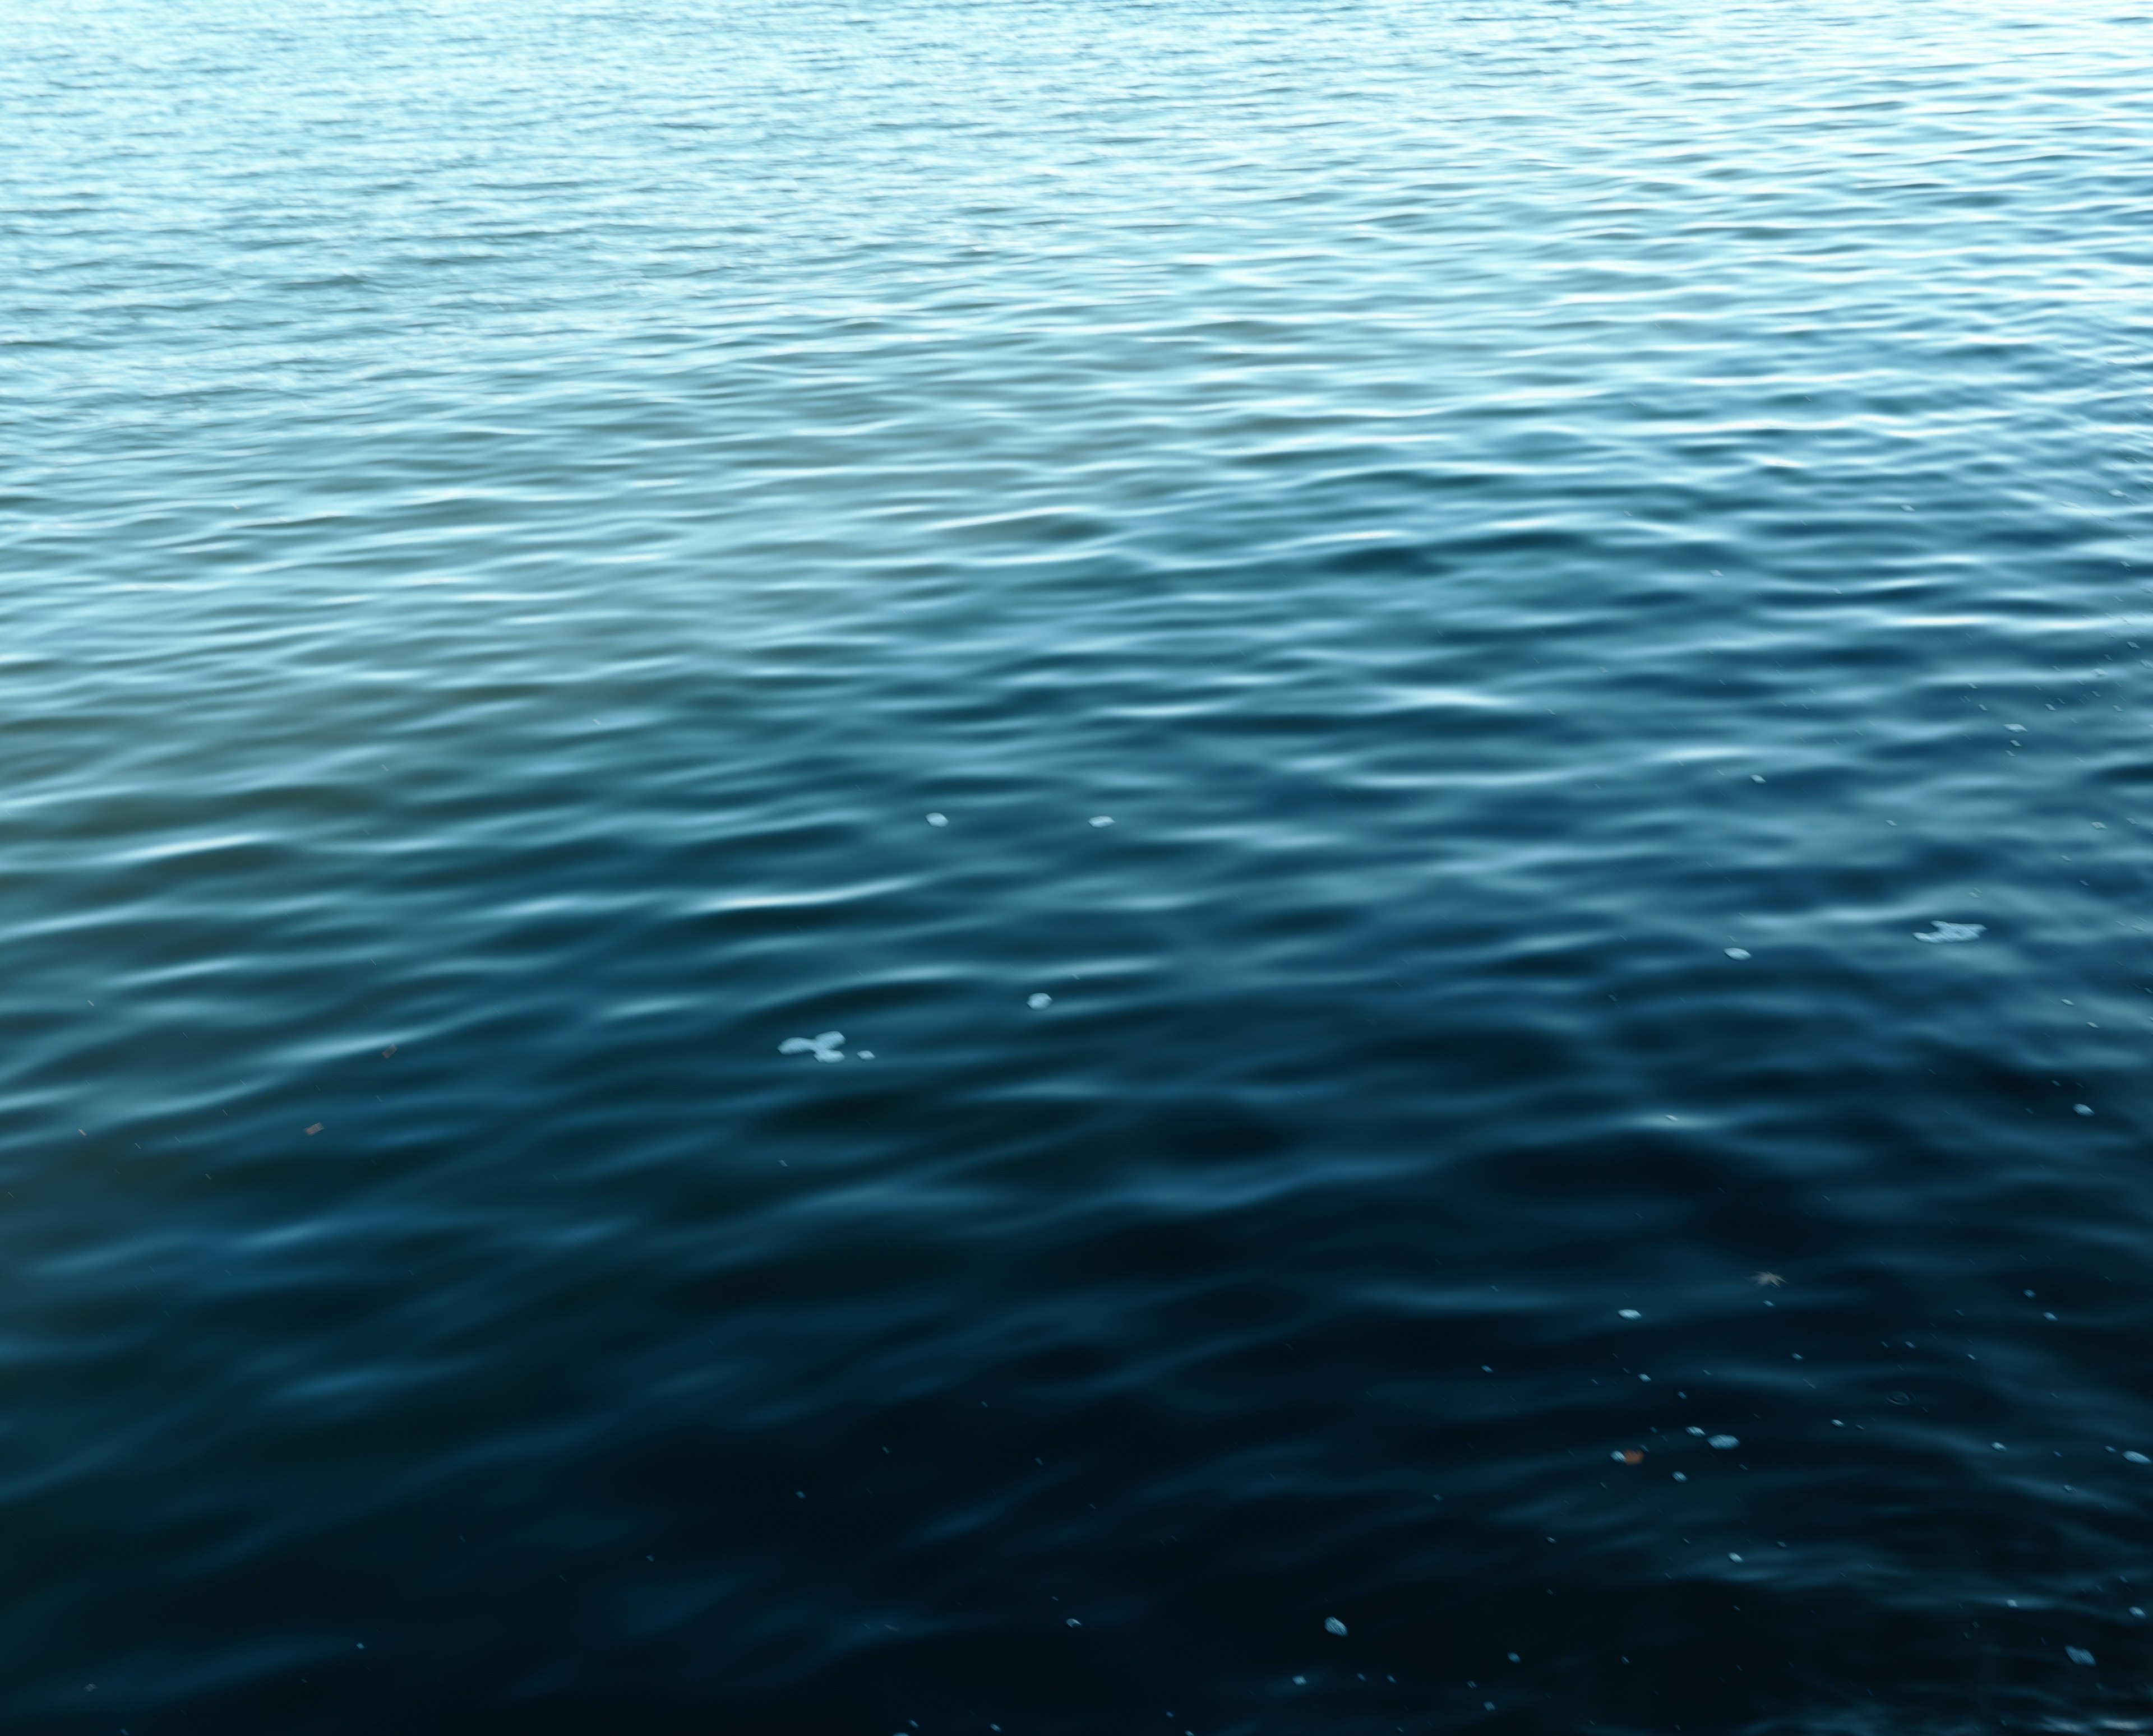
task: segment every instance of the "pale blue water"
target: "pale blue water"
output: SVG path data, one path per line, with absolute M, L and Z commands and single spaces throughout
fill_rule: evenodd
M 20 1731 L 943 1733 L 2140 1729 L 2147 1718 L 2153 1493 L 2147 1110 L 2153 277 L 2153 16 L 2106 6 L 894 1 L 890 5 L 26 0 L 0 13 L 0 1723 Z

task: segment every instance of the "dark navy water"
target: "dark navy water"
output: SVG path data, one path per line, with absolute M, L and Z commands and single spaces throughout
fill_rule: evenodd
M 2153 17 L 2109 0 L 1855 6 L 1840 0 L 15 0 L 0 17 L 0 1723 L 13 1732 L 1334 1735 L 1405 1732 L 1943 1733 L 2153 1728 L 2153 1195 L 2147 828 L 2153 825 Z

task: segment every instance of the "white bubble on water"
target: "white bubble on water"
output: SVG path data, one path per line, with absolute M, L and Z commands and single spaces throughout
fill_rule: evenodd
M 1749 959 L 1753 956 L 1748 950 L 1737 947 L 1729 947 L 1724 949 L 1725 956 L 1733 960 L 1745 961 Z
M 932 826 L 940 827 L 948 825 L 949 822 L 946 815 L 939 812 L 930 812 L 924 816 L 927 824 Z
M 1958 923 L 1932 918 L 1933 932 L 1915 932 L 1913 938 L 1928 943 L 1965 942 L 1977 940 L 1985 931 L 1987 925 L 1974 923 Z
M 1036 992 L 1028 997 L 1026 1005 L 1033 1010 L 1043 1009 L 1051 1003 L 1052 997 L 1049 994 L 1043 992 Z
M 1739 1439 L 1731 1434 L 1716 1434 L 1708 1438 L 1708 1445 L 1716 1449 L 1727 1450 L 1735 1449 L 1740 1445 Z
M 1348 1631 L 1346 1624 L 1341 1620 L 1335 1617 L 1326 1618 L 1323 1624 L 1325 1632 L 1336 1637 L 1346 1637 Z

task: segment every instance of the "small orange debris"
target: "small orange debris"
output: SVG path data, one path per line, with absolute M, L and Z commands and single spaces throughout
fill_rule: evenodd
M 1646 1455 L 1642 1449 L 1632 1448 L 1623 1451 L 1621 1456 L 1623 1462 L 1627 1464 L 1634 1465 L 1642 1462 Z
M 398 1051 L 398 1045 L 393 1043 L 381 1052 L 384 1058 L 393 1057 Z
M 323 1129 L 324 1124 L 316 1123 L 307 1127 L 304 1130 L 308 1135 L 312 1135 L 318 1133 Z

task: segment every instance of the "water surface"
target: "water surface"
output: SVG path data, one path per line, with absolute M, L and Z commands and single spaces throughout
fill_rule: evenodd
M 2153 18 L 2111 4 L 1496 0 L 21 0 L 0 18 L 0 1708 L 24 1732 L 838 1733 L 1942 1732 L 2145 1727 L 2153 1509 L 2147 872 Z

